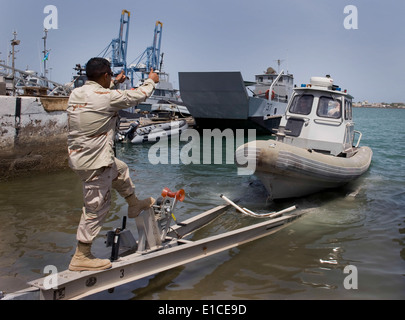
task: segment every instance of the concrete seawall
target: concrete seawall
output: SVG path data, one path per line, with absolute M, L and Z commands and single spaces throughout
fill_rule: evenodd
M 47 172 L 60 170 L 68 168 L 67 158 L 67 135 L 68 131 L 66 110 L 67 106 L 68 97 L 26 97 L 0 96 L 0 173 L 0 180 L 3 180 L 37 171 Z

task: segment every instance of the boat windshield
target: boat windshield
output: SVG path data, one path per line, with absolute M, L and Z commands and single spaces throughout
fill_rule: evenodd
M 321 117 L 334 118 L 340 118 L 341 116 L 341 102 L 330 97 L 326 97 L 322 96 L 319 100 L 317 112 L 317 115 Z
M 352 120 L 352 104 L 351 100 L 345 99 L 345 119 L 348 120 Z
M 313 95 L 305 94 L 301 95 L 299 95 L 295 96 L 291 104 L 289 111 L 292 113 L 306 115 L 310 114 L 314 97 Z

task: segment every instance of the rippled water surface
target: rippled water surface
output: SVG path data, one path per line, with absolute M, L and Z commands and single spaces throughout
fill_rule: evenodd
M 91 297 L 95 299 L 394 299 L 405 299 L 405 130 L 401 119 L 405 118 L 405 110 L 355 109 L 356 129 L 363 133 L 362 145 L 370 146 L 374 153 L 370 170 L 360 179 L 347 187 L 310 196 L 305 198 L 278 202 L 268 202 L 265 187 L 253 176 L 238 176 L 235 165 L 185 165 L 179 164 L 151 165 L 148 160 L 149 146 L 118 145 L 118 157 L 128 163 L 139 197 L 158 196 L 163 187 L 174 189 L 185 188 L 186 200 L 178 205 L 176 217 L 181 221 L 223 203 L 219 196 L 222 192 L 230 198 L 239 198 L 243 206 L 262 213 L 294 205 L 308 213 L 288 227 L 275 234 L 195 262 L 116 288 L 114 293 L 101 293 Z M 80 182 L 71 171 L 35 176 L 0 183 L 0 290 L 9 292 L 26 287 L 26 282 L 42 276 L 43 268 L 50 264 L 62 270 L 67 268 L 76 245 L 75 234 L 81 211 L 82 199 Z M 258 222 L 253 218 L 242 216 L 231 209 L 213 223 L 196 232 L 192 239 L 198 239 Z M 126 211 L 125 201 L 114 193 L 111 214 L 93 247 L 95 255 L 109 257 L 109 249 L 105 248 L 103 235 L 112 228 L 119 226 Z M 357 269 L 358 289 L 345 289 L 344 282 L 349 273 L 344 273 L 345 266 L 353 266 Z M 127 227 L 135 228 L 131 220 Z

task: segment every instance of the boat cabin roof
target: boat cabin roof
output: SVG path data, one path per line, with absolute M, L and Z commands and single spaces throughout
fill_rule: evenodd
M 333 84 L 333 79 L 327 76 L 328 77 L 312 77 L 310 83 L 308 84 L 303 84 L 302 83 L 300 87 L 296 87 L 293 89 L 298 91 L 303 90 L 314 90 L 327 92 L 335 94 L 339 94 L 345 96 L 350 99 L 353 99 L 353 95 L 352 97 L 349 93 L 348 94 L 346 89 L 342 90 L 339 86 Z

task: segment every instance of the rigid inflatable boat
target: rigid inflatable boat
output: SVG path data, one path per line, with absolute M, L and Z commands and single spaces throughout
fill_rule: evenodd
M 366 146 L 359 147 L 361 135 L 359 131 L 354 130 L 354 123 L 352 117 L 352 96 L 333 84 L 333 80 L 329 77 L 312 77 L 310 83 L 295 89 L 286 112 L 281 121 L 274 140 L 257 140 L 243 145 L 236 150 L 236 159 L 246 159 L 246 156 L 256 164 L 254 173 L 261 181 L 269 193 L 272 199 L 299 197 L 311 194 L 325 189 L 338 187 L 356 179 L 366 172 L 370 165 L 372 157 L 372 150 Z M 354 145 L 356 134 L 358 139 Z M 238 166 L 243 167 L 242 163 Z
M 135 121 L 130 124 L 128 129 L 124 132 L 119 135 L 118 140 L 122 141 L 126 139 L 127 140 L 134 144 L 151 143 L 156 142 L 160 140 L 179 135 L 183 132 L 188 128 L 188 124 L 186 120 L 182 119 L 183 120 L 168 121 L 157 123 L 153 123 L 146 125 L 140 125 L 140 121 Z

